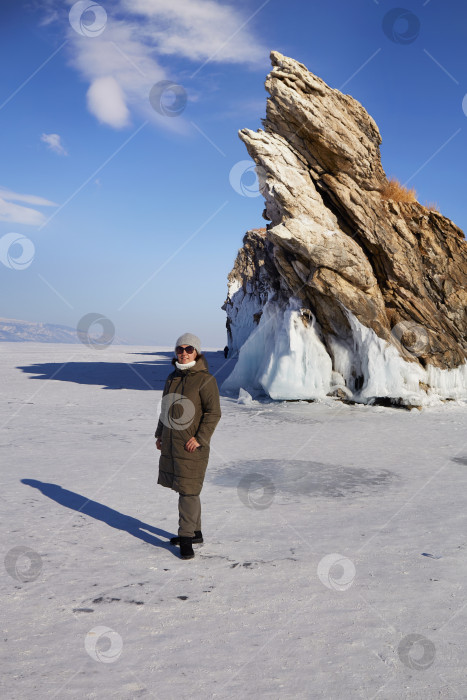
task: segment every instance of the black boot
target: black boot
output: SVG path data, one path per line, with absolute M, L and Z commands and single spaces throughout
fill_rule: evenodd
M 194 553 L 192 543 L 193 538 L 189 537 L 180 537 L 180 555 L 182 559 L 190 559 L 194 557 Z
M 192 544 L 204 543 L 203 537 L 201 531 L 194 531 L 194 536 L 191 540 Z M 178 536 L 170 539 L 170 543 L 173 545 L 179 545 L 180 543 L 180 537 Z

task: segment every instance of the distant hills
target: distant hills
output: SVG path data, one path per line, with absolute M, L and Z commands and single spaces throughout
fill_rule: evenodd
M 30 342 L 53 343 L 71 343 L 76 344 L 80 342 L 75 328 L 57 324 L 33 322 L 21 320 L 13 319 L 0 318 L 0 342 Z M 127 341 L 120 338 L 114 337 L 113 344 L 127 344 Z
M 32 342 L 55 343 L 79 343 L 76 329 L 62 325 L 24 321 L 22 320 L 0 318 L 0 342 L 23 342 L 27 341 Z

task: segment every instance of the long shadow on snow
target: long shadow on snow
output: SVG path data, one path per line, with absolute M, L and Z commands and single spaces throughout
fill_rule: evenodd
M 22 479 L 20 483 L 36 488 L 47 497 L 68 508 L 92 517 L 105 523 L 112 527 L 126 532 L 143 541 L 158 547 L 166 549 L 176 554 L 172 545 L 154 536 L 158 535 L 169 539 L 173 534 L 115 510 L 98 502 L 89 499 L 77 493 L 65 489 L 58 485 L 39 481 L 34 479 Z
M 131 359 L 127 362 L 78 362 L 56 363 L 40 363 L 16 367 L 22 371 L 34 375 L 31 379 L 54 380 L 90 385 L 100 385 L 106 389 L 159 390 L 163 388 L 166 378 L 173 368 L 171 361 L 174 354 L 166 352 L 155 353 L 128 353 L 128 355 L 155 355 L 154 359 L 150 361 L 135 361 Z M 207 360 L 210 370 L 220 385 L 232 370 L 236 360 L 230 359 L 226 360 L 222 351 L 208 351 L 203 353 Z

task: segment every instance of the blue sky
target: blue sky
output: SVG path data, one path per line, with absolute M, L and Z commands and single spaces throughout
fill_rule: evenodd
M 95 311 L 112 320 L 119 338 L 147 345 L 169 345 L 185 329 L 200 335 L 204 346 L 223 347 L 226 341 L 223 305 L 227 291 L 226 280 L 246 230 L 264 225 L 262 196 L 246 196 L 232 187 L 228 176 L 236 163 L 250 159 L 236 132 L 242 128 L 259 129 L 266 105 L 265 78 L 270 69 L 269 53 L 273 48 L 300 61 L 330 85 L 356 97 L 376 120 L 382 136 L 382 160 L 386 173 L 415 188 L 420 202 L 433 202 L 463 230 L 467 229 L 465 158 L 467 151 L 467 5 L 464 1 L 404 0 L 401 12 L 389 13 L 399 6 L 387 0 L 282 1 L 278 0 L 116 0 L 100 3 L 2 1 L 0 12 L 0 163 L 0 289 L 3 317 L 76 326 L 82 317 Z M 179 111 L 176 115 L 159 114 L 148 99 L 152 87 L 166 80 L 180 86 L 178 103 L 166 91 L 158 111 Z M 237 188 L 252 186 L 253 176 L 247 172 Z

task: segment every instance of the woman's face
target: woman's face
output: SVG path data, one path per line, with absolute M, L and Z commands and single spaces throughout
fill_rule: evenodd
M 186 364 L 195 360 L 197 355 L 197 351 L 191 346 L 186 345 L 182 345 L 177 347 L 177 352 L 176 350 L 177 357 L 177 361 L 181 364 Z M 191 353 L 187 351 L 187 348 L 193 349 Z

